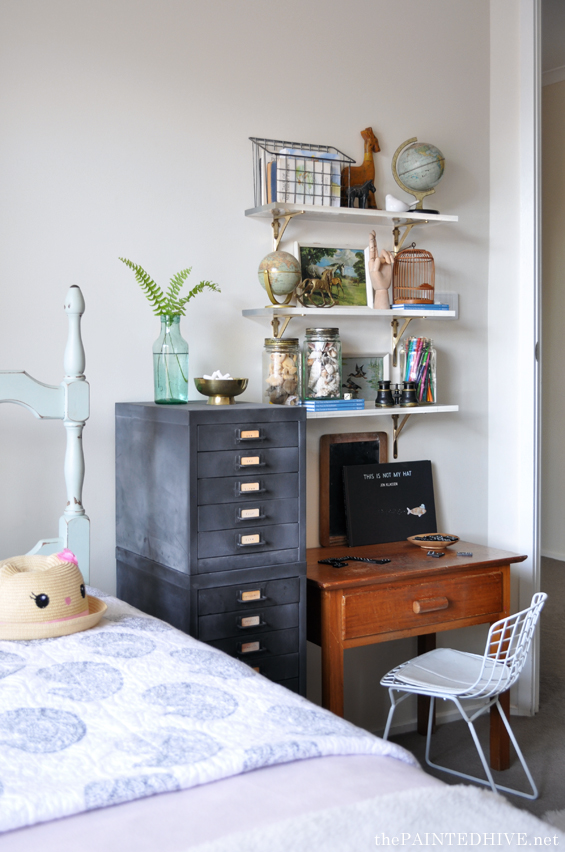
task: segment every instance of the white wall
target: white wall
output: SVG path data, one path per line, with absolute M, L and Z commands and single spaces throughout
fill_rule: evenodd
M 433 336 L 438 349 L 439 400 L 461 405 L 460 414 L 411 419 L 400 439 L 400 458 L 433 460 L 440 527 L 481 543 L 488 539 L 487 295 L 489 268 L 489 4 L 486 0 L 427 0 L 425 15 L 420 0 L 405 0 L 401 10 L 392 0 L 315 0 L 277 4 L 256 0 L 99 0 L 94 4 L 63 0 L 10 0 L 0 8 L 0 41 L 3 132 L 0 138 L 3 252 L 0 262 L 2 326 L 0 362 L 4 368 L 21 367 L 47 383 L 60 381 L 66 320 L 61 304 L 69 284 L 80 283 L 88 305 L 83 324 L 93 411 L 83 437 L 87 462 L 84 502 L 92 521 L 92 582 L 107 590 L 115 589 L 113 405 L 117 401 L 152 397 L 151 346 L 159 328 L 131 273 L 116 258 L 129 256 L 162 282 L 184 266 L 193 265 L 193 284 L 204 277 L 219 282 L 223 294 L 204 293 L 191 304 L 182 328 L 191 348 L 191 377 L 218 368 L 251 378 L 247 399 L 259 399 L 261 346 L 269 326 L 241 318 L 241 308 L 263 306 L 265 297 L 255 277 L 258 262 L 270 249 L 270 227 L 242 216 L 252 204 L 250 135 L 331 144 L 361 160 L 361 129 L 371 124 L 382 146 L 376 157 L 378 199 L 398 190 L 389 169 L 397 144 L 412 136 L 438 145 L 447 157 L 446 173 L 433 201 L 442 212 L 459 214 L 459 224 L 412 232 L 414 238 L 437 258 L 437 287 L 460 292 L 460 322 L 414 321 L 410 333 Z M 2 409 L 0 459 L 5 485 L 0 495 L 2 555 L 17 554 L 54 529 L 64 501 L 61 465 L 64 441 L 60 424 L 38 424 L 23 410 L 6 406 Z M 381 724 L 384 705 L 377 682 L 380 673 L 414 649 L 411 641 L 347 652 L 346 715 L 372 729 Z M 308 426 L 308 545 L 317 544 L 317 445 L 320 433 L 350 431 L 350 420 Z M 345 350 L 352 352 L 384 351 L 390 343 L 390 329 L 384 321 L 339 321 Z M 366 244 L 366 227 L 291 223 L 285 248 L 295 239 Z M 479 648 L 485 632 L 480 629 L 445 635 L 442 640 Z M 312 648 L 311 693 L 316 697 L 316 650 Z M 298 321 L 287 333 L 302 334 L 307 322 Z M 512 255 L 513 244 L 504 244 L 501 257 Z M 380 231 L 380 243 L 390 246 L 390 235 Z M 513 176 L 504 173 L 500 191 Z M 370 426 L 383 429 L 382 417 Z M 46 462 L 43 449 L 53 447 Z

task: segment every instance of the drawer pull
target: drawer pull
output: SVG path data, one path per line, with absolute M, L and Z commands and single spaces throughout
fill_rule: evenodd
M 447 609 L 449 605 L 449 600 L 445 597 L 438 597 L 434 598 L 431 598 L 418 601 L 419 600 L 414 601 L 412 606 L 414 613 L 419 614 L 431 612 L 440 610 Z
M 253 519 L 265 519 L 266 515 L 261 512 L 260 508 L 255 508 L 241 509 L 240 507 L 236 520 L 239 521 Z
M 241 591 L 238 600 L 239 603 L 243 603 L 260 601 L 264 601 L 268 599 L 267 596 L 263 595 L 260 589 L 253 590 Z
M 248 535 L 240 535 L 237 544 L 238 547 L 256 546 L 265 544 L 264 540 L 261 538 L 260 534 L 250 534 Z
M 239 492 L 238 490 L 239 495 L 251 492 L 256 493 L 264 493 L 266 489 L 260 487 L 260 482 L 248 482 L 246 483 L 239 483 Z
M 259 627 L 266 626 L 266 622 L 263 620 L 261 615 L 254 615 L 252 616 L 241 616 L 237 625 L 239 629 L 248 629 L 254 627 Z
M 259 674 L 260 674 L 260 670 L 261 671 L 259 666 L 253 666 L 252 669 L 254 671 Z
M 260 430 L 256 429 L 257 430 L 240 430 L 236 439 L 237 442 L 254 441 L 261 441 L 265 440 L 265 436 L 260 434 Z
M 265 648 L 261 646 L 261 641 L 253 641 L 251 642 L 245 642 L 240 644 L 238 654 L 243 655 L 251 653 L 256 653 L 261 652 L 265 650 Z
M 246 468 L 251 466 L 256 467 L 265 467 L 266 463 L 261 461 L 260 456 L 241 456 L 237 465 L 236 463 L 236 469 Z

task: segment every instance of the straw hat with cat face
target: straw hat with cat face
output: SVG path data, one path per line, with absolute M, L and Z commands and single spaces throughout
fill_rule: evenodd
M 78 567 L 76 557 L 67 549 L 61 553 L 48 556 L 19 556 L 0 561 L 0 639 L 17 640 L 58 637 L 85 630 L 96 625 L 108 607 L 98 598 L 86 595 L 84 581 Z

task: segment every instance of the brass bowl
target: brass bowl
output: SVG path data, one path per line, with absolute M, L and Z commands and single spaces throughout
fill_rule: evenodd
M 408 541 L 427 550 L 442 551 L 449 547 L 454 545 L 459 541 L 459 537 L 448 534 L 435 532 L 437 533 L 423 533 L 413 536 L 408 537 Z M 446 541 L 422 541 L 421 538 L 428 536 L 436 536 L 434 535 L 450 536 L 450 540 Z
M 209 397 L 208 404 L 213 405 L 220 405 L 235 404 L 234 397 L 241 394 L 246 390 L 249 380 L 246 378 L 237 378 L 231 379 L 215 380 L 200 378 L 195 378 L 194 381 L 198 392 Z

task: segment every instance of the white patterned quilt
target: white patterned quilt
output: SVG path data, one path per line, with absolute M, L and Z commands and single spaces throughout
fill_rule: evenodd
M 364 754 L 386 755 L 417 765 L 411 754 L 358 728 L 259 675 L 248 666 L 123 603 L 94 589 L 88 592 L 104 599 L 108 605 L 106 616 L 96 628 L 61 638 L 24 641 L 0 641 L 0 832 L 164 792 L 180 790 L 269 765 L 325 755 Z

